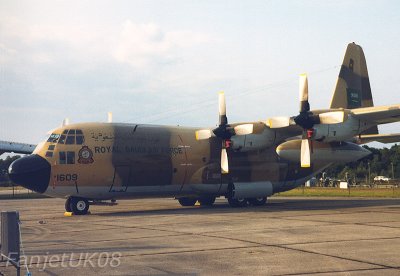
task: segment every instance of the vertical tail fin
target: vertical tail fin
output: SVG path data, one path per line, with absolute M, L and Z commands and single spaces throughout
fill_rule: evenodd
M 340 71 L 334 92 L 331 102 L 330 108 L 342 108 L 351 109 L 363 107 L 369 107 L 373 106 L 373 102 L 367 67 L 364 53 L 361 47 L 353 42 L 353 43 L 348 44 Z M 364 132 L 366 134 L 377 134 L 378 130 L 376 126 Z

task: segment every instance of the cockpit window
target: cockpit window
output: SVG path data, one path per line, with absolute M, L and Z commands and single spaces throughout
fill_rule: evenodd
M 66 136 L 65 135 L 61 135 L 58 142 L 60 144 L 64 144 L 65 142 Z
M 55 133 L 51 134 L 47 141 L 47 142 L 56 143 L 57 143 L 58 140 L 60 136 L 60 134 L 53 134 Z
M 84 136 L 82 130 L 76 129 L 67 129 L 65 130 L 64 130 L 62 135 L 59 137 L 58 142 L 60 144 L 74 145 L 75 144 L 80 145 L 84 144 Z
M 82 135 L 80 135 L 78 136 L 77 134 L 76 139 L 76 144 L 80 145 L 84 143 L 83 142 L 84 140 Z
M 69 145 L 74 144 L 75 144 L 75 136 L 73 135 L 74 136 L 68 135 L 66 140 L 66 144 L 71 144 Z

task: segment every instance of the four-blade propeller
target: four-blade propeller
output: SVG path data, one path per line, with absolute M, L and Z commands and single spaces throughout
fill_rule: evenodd
M 232 136 L 239 135 L 245 135 L 253 133 L 253 124 L 244 124 L 233 127 L 228 124 L 228 120 L 226 114 L 226 107 L 225 96 L 224 92 L 219 92 L 219 123 L 218 127 L 212 130 L 210 129 L 204 129 L 196 131 L 195 135 L 197 140 L 209 139 L 213 134 L 222 140 L 221 159 L 220 158 L 221 172 L 223 174 L 229 173 L 229 164 L 227 150 L 231 145 L 232 141 L 231 140 Z
M 314 135 L 314 126 L 320 124 L 335 124 L 344 122 L 345 113 L 342 111 L 335 111 L 316 114 L 310 111 L 310 105 L 308 99 L 308 80 L 306 74 L 302 74 L 300 77 L 299 93 L 300 107 L 299 115 L 292 117 L 274 117 L 269 119 L 268 122 L 270 128 L 280 128 L 287 127 L 291 125 L 297 125 L 303 128 L 300 162 L 302 167 L 306 168 L 311 166 L 311 155 L 313 150 L 312 145 L 312 139 Z

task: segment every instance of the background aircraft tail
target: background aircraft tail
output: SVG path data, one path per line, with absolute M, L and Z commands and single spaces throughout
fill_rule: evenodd
M 373 107 L 373 102 L 367 67 L 364 53 L 361 47 L 353 42 L 353 43 L 348 44 L 338 78 L 331 102 L 330 108 L 342 108 L 351 109 L 363 107 Z M 375 126 L 362 133 L 365 134 L 378 134 L 378 128 Z

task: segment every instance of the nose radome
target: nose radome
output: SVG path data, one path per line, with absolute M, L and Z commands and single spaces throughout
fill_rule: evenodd
M 34 154 L 29 156 L 23 157 L 14 161 L 10 166 L 8 171 L 11 181 L 26 188 L 34 191 L 40 193 L 44 193 L 48 187 L 49 182 L 50 178 L 51 167 L 47 160 L 38 155 Z

